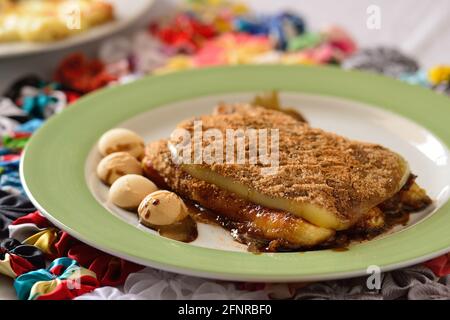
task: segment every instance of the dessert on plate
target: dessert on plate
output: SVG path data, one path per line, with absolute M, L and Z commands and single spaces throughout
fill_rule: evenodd
M 32 42 L 50 42 L 60 40 L 90 29 L 96 26 L 112 21 L 114 18 L 114 10 L 112 5 L 106 1 L 100 0 L 0 0 L 0 43 L 7 42 L 27 41 Z
M 330 248 L 344 251 L 350 242 L 368 240 L 388 231 L 397 225 L 408 222 L 410 214 L 427 208 L 432 202 L 423 189 L 418 186 L 406 160 L 398 154 L 380 145 L 356 141 L 310 126 L 300 112 L 281 106 L 276 92 L 255 97 L 252 103 L 219 104 L 212 114 L 187 119 L 178 124 L 169 138 L 149 143 L 145 149 L 143 139 L 128 129 L 111 129 L 99 139 L 98 149 L 103 158 L 98 164 L 97 175 L 107 185 L 111 185 L 109 199 L 116 206 L 136 212 L 142 225 L 156 230 L 163 236 L 186 242 L 194 241 L 197 236 L 196 222 L 214 224 L 229 230 L 234 239 L 248 245 L 249 251 L 258 252 L 302 251 Z
M 194 135 L 196 121 L 201 121 L 203 134 L 211 129 L 220 131 L 224 137 L 228 129 L 277 129 L 279 133 L 279 161 L 276 173 L 263 174 L 264 165 L 257 163 L 238 164 L 222 162 L 204 163 L 186 162 L 177 163 L 179 149 L 173 148 L 180 143 L 178 136 L 150 143 L 147 148 L 143 163 L 145 175 L 161 188 L 172 190 L 198 209 L 197 219 L 217 223 L 230 230 L 236 239 L 261 251 L 303 250 L 344 247 L 352 240 L 369 239 L 388 230 L 397 224 L 407 221 L 409 213 L 424 209 L 432 202 L 424 191 L 415 182 L 415 176 L 410 172 L 407 161 L 398 154 L 379 145 L 355 141 L 310 126 L 302 118 L 283 111 L 246 104 L 218 105 L 213 114 L 186 120 L 179 124 L 177 129 L 181 129 Z M 210 147 L 213 142 L 203 138 L 201 143 L 204 148 Z M 252 147 L 249 143 L 249 139 L 245 139 L 245 152 L 249 153 Z M 191 161 L 195 157 L 193 145 Z

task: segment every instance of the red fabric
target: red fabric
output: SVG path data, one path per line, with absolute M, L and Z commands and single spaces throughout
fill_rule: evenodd
M 75 283 L 74 281 L 70 280 L 64 280 L 59 283 L 55 289 L 51 292 L 47 294 L 42 295 L 36 298 L 36 300 L 70 300 L 74 298 L 83 294 L 88 293 L 96 289 L 99 285 L 98 281 L 94 278 L 90 276 L 83 276 L 79 278 L 80 282 Z
M 107 72 L 104 65 L 100 60 L 94 59 L 91 60 L 81 53 L 75 53 L 65 58 L 59 65 L 55 74 L 55 80 L 61 83 L 69 88 L 82 93 L 87 93 L 100 88 L 117 79 L 108 73 Z
M 450 274 L 450 252 L 449 254 L 436 258 L 425 263 L 425 267 L 426 266 L 431 269 L 436 276 L 441 277 L 445 276 Z
M 7 154 L 5 155 L 4 155 L 0 157 L 0 161 L 13 161 L 18 160 L 22 157 L 20 155 L 16 154 Z
M 16 139 L 27 138 L 31 137 L 31 133 L 25 132 L 21 132 L 15 131 L 17 132 L 12 132 L 10 135 L 10 137 Z
M 136 272 L 142 269 L 142 266 L 138 265 L 102 252 L 96 249 L 83 244 L 79 244 L 71 248 L 68 253 L 68 257 L 79 262 L 80 265 L 96 273 L 98 280 L 102 286 L 115 286 L 123 284 L 130 273 Z
M 58 241 L 54 245 L 54 247 L 56 252 L 55 257 L 68 257 L 79 262 L 80 265 L 96 273 L 99 283 L 103 286 L 115 286 L 123 284 L 130 273 L 136 272 L 142 269 L 143 267 L 125 260 L 112 256 L 85 244 L 69 235 L 68 233 L 61 231 Z M 54 273 L 58 273 L 56 269 Z
M 54 245 L 55 248 L 57 253 L 56 255 L 59 257 L 63 257 L 67 256 L 67 254 L 71 247 L 81 244 L 82 243 L 78 240 L 69 235 L 68 233 L 61 231 L 60 236 L 58 240 Z
M 191 16 L 184 14 L 178 14 L 170 24 L 164 26 L 156 25 L 152 25 L 150 29 L 153 35 L 159 39 L 162 42 L 180 51 L 187 52 L 194 52 L 198 50 L 206 39 L 210 39 L 216 35 L 216 30 L 212 25 L 206 24 L 198 20 Z
M 57 265 L 48 271 L 52 272 L 51 273 L 57 276 L 60 276 L 66 269 L 66 267 L 62 265 Z
M 42 228 L 47 228 L 52 226 L 52 224 L 44 217 L 38 212 L 40 211 L 36 211 L 34 212 L 26 215 L 15 220 L 12 224 L 14 225 L 18 225 L 27 223 L 31 223 L 36 225 L 37 227 Z
M 271 45 L 269 37 L 262 35 L 251 35 L 244 33 L 237 32 L 233 33 L 228 33 L 213 39 L 206 41 L 200 50 L 193 57 L 194 65 L 198 67 L 203 67 L 228 64 L 227 60 L 228 52 L 232 46 L 234 48 L 238 48 L 241 46 L 254 45 L 263 48 L 269 49 Z
M 27 260 L 26 259 L 14 254 L 10 254 L 10 264 L 12 269 L 16 275 L 17 276 L 18 276 L 36 269 L 36 267 Z
M 61 236 L 55 246 L 58 258 L 66 256 L 79 262 L 81 266 L 90 270 L 96 273 L 99 283 L 103 286 L 115 286 L 123 284 L 130 273 L 136 272 L 142 269 L 142 266 L 115 257 L 89 246 L 74 238 L 65 232 L 61 232 Z
M 74 92 L 70 91 L 64 91 L 64 93 L 65 93 L 68 104 L 75 102 L 80 96 L 80 95 Z

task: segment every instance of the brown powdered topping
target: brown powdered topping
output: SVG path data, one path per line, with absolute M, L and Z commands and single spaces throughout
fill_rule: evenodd
M 274 175 L 261 175 L 262 164 L 229 164 L 223 163 L 201 164 L 201 166 L 240 183 L 262 194 L 275 198 L 283 198 L 302 203 L 309 203 L 325 209 L 334 214 L 342 220 L 354 220 L 358 216 L 392 196 L 400 190 L 408 175 L 407 163 L 401 156 L 379 145 L 353 141 L 332 133 L 311 127 L 307 124 L 299 121 L 290 116 L 278 111 L 247 105 L 221 105 L 213 115 L 206 115 L 184 121 L 178 127 L 194 132 L 194 120 L 202 120 L 202 130 L 217 129 L 225 136 L 226 129 L 279 129 L 279 167 Z M 208 146 L 211 141 L 203 139 L 203 147 Z M 247 138 L 244 143 L 248 154 L 249 147 Z M 180 141 L 170 140 L 173 145 Z
M 147 147 L 146 155 L 143 161 L 144 174 L 153 181 L 165 181 L 157 187 L 170 189 L 183 198 L 191 200 L 211 210 L 230 222 L 235 228 L 235 222 L 243 228 L 245 233 L 251 233 L 253 237 L 270 241 L 275 240 L 287 241 L 292 247 L 311 247 L 319 244 L 327 240 L 334 235 L 334 231 L 318 227 L 300 218 L 280 210 L 265 208 L 247 201 L 232 193 L 221 189 L 217 186 L 191 176 L 182 170 L 171 161 L 171 156 L 166 139 L 150 143 Z

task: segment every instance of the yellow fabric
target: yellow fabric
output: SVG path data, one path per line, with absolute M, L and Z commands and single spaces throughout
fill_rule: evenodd
M 53 280 L 43 281 L 39 281 L 34 284 L 31 289 L 29 296 L 31 300 L 36 300 L 39 296 L 47 294 L 52 293 L 55 289 L 62 281 L 61 279 L 56 278 Z M 73 282 L 72 286 L 76 287 L 76 283 L 84 276 L 89 276 L 96 279 L 96 275 L 94 272 L 84 268 L 77 268 L 79 267 L 73 269 L 73 273 L 63 280 L 74 281 Z
M 2 260 L 0 260 L 0 273 L 12 278 L 16 278 L 16 275 L 11 266 L 10 260 L 10 256 L 9 254 L 5 254 L 5 258 Z
M 428 78 L 430 82 L 434 85 L 436 85 L 447 82 L 447 83 L 450 82 L 450 66 L 445 66 L 441 65 L 433 68 L 429 70 Z
M 159 68 L 154 71 L 155 74 L 162 74 L 169 73 L 175 71 L 190 69 L 194 67 L 192 60 L 190 57 L 183 55 L 177 55 L 169 59 L 169 60 L 165 66 Z
M 31 289 L 30 294 L 30 299 L 35 299 L 39 296 L 47 294 L 52 292 L 58 285 L 61 281 L 58 279 L 54 279 L 56 280 L 44 281 L 40 281 L 35 283 Z
M 57 229 L 53 228 L 49 228 L 44 230 L 33 235 L 25 240 L 24 241 L 25 244 L 33 245 L 39 248 L 43 253 L 47 255 L 51 255 L 55 254 L 55 250 L 54 245 L 58 238 L 58 233 Z
M 299 64 L 312 65 L 316 64 L 315 62 L 304 54 L 298 53 L 286 53 L 282 55 L 280 59 L 280 63 L 287 64 Z
M 82 268 L 76 269 L 76 272 L 72 273 L 71 275 L 67 277 L 67 280 L 76 280 L 80 278 L 85 276 L 89 276 L 93 278 L 97 278 L 97 277 L 96 273 L 88 269 L 84 268 L 80 267 Z

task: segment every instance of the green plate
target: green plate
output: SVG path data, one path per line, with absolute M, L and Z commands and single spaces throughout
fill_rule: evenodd
M 21 165 L 21 175 L 27 193 L 37 207 L 55 224 L 86 243 L 117 256 L 145 265 L 190 275 L 221 279 L 251 281 L 306 281 L 332 279 L 364 275 L 369 266 L 376 265 L 386 271 L 421 262 L 447 252 L 450 247 L 450 204 L 446 202 L 448 188 L 442 188 L 445 200 L 438 204 L 439 209 L 431 215 L 410 227 L 394 234 L 360 244 L 352 245 L 348 251 L 338 252 L 329 250 L 301 253 L 254 254 L 205 248 L 166 239 L 138 229 L 112 214 L 93 196 L 85 177 L 86 163 L 88 156 L 102 133 L 124 121 L 157 107 L 207 96 L 249 92 L 258 92 L 275 89 L 286 92 L 344 99 L 377 106 L 381 110 L 407 118 L 420 125 L 421 130 L 429 130 L 437 139 L 431 147 L 447 151 L 446 145 L 450 145 L 450 130 L 448 124 L 450 117 L 450 100 L 426 89 L 415 87 L 387 78 L 359 72 L 348 72 L 332 67 L 262 66 L 240 66 L 196 70 L 146 78 L 130 84 L 102 90 L 84 97 L 62 113 L 49 120 L 32 138 L 26 148 Z M 441 157 L 436 162 L 436 170 L 449 164 L 447 160 Z M 418 149 L 427 145 L 419 142 Z M 418 171 L 422 162 L 417 161 Z

